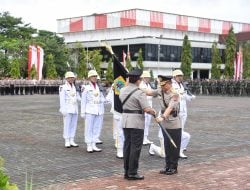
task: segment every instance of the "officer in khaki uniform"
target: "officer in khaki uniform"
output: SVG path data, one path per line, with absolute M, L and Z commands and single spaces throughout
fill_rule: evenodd
M 65 77 L 66 81 L 64 85 L 61 85 L 59 90 L 60 104 L 60 110 L 59 110 L 63 116 L 64 127 L 63 136 L 65 140 L 65 147 L 67 148 L 74 147 L 78 147 L 78 143 L 77 145 L 74 141 L 74 139 L 77 127 L 78 115 L 78 111 L 77 96 L 76 89 L 74 85 L 75 76 L 74 73 L 69 71 L 70 72 L 66 72 Z
M 124 178 L 130 180 L 141 180 L 145 177 L 138 174 L 139 160 L 141 150 L 143 143 L 144 132 L 145 122 L 145 117 L 144 112 L 151 113 L 149 114 L 155 115 L 155 111 L 150 106 L 147 100 L 146 93 L 139 89 L 139 85 L 141 81 L 140 78 L 142 71 L 139 69 L 134 69 L 126 75 L 129 77 L 129 84 L 121 89 L 119 97 L 121 101 L 123 106 L 122 123 L 122 128 L 123 126 L 125 140 L 124 145 L 124 167 L 125 173 Z
M 172 92 L 172 76 L 164 76 L 160 75 L 158 76 L 161 88 L 156 90 L 152 91 L 152 95 L 155 96 L 157 95 L 159 99 L 159 102 L 161 106 L 161 114 L 160 116 L 156 118 L 156 121 L 160 123 L 166 130 L 170 135 L 175 143 L 177 147 L 178 148 L 175 148 L 168 137 L 164 131 L 162 131 L 164 139 L 165 155 L 165 159 L 166 165 L 164 169 L 159 172 L 162 174 L 170 175 L 178 173 L 177 172 L 178 163 L 180 148 L 182 131 L 181 124 L 179 116 L 179 95 Z

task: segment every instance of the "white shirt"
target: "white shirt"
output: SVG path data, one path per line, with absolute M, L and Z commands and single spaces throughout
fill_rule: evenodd
M 151 90 L 152 89 L 149 83 L 146 83 L 146 82 L 142 80 L 139 86 L 140 89 L 145 90 Z M 152 107 L 152 98 L 154 97 L 150 96 L 147 96 L 147 99 L 150 106 Z
M 65 84 L 60 86 L 59 89 L 60 105 L 60 109 L 59 111 L 64 114 L 68 113 L 77 114 L 78 114 L 78 110 L 77 97 L 76 89 L 73 83 L 71 86 L 66 80 L 66 82 Z
M 94 86 L 90 81 L 89 83 L 84 86 L 83 86 L 82 90 L 81 105 L 81 113 L 83 114 L 87 113 L 91 114 L 100 115 L 104 114 L 104 103 L 106 102 L 105 98 L 101 92 L 97 84 Z
M 194 98 L 192 96 L 188 95 L 182 84 L 183 83 L 179 83 L 174 79 L 172 79 L 172 87 L 175 91 L 177 93 L 180 95 L 180 114 L 185 113 L 187 113 L 187 108 L 186 101 L 190 101 Z

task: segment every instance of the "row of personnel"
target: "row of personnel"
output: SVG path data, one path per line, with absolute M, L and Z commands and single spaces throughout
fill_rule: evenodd
M 141 150 L 143 144 L 150 144 L 149 154 L 157 154 L 165 158 L 165 168 L 159 173 L 170 175 L 177 173 L 178 161 L 179 157 L 187 158 L 183 152 L 185 150 L 190 139 L 190 134 L 183 130 L 187 116 L 187 111 L 186 102 L 196 97 L 187 93 L 182 83 L 183 78 L 183 74 L 181 70 L 177 70 L 173 72 L 174 78 L 171 76 L 158 75 L 159 84 L 160 88 L 156 89 L 152 89 L 149 84 L 150 76 L 149 72 L 136 69 L 127 74 L 128 80 L 128 84 L 123 87 L 119 85 L 119 89 L 114 83 L 107 96 L 104 95 L 97 84 L 97 79 L 98 73 L 94 70 L 88 71 L 88 80 L 90 81 L 81 87 L 81 96 L 77 92 L 74 83 L 75 77 L 74 73 L 68 71 L 65 75 L 66 80 L 65 84 L 60 86 L 59 90 L 60 102 L 60 112 L 63 116 L 64 124 L 63 137 L 65 140 L 65 148 L 78 147 L 74 140 L 77 127 L 78 115 L 78 99 L 81 103 L 80 114 L 85 121 L 84 139 L 89 153 L 103 151 L 96 146 L 100 142 L 100 137 L 103 124 L 104 108 L 104 104 L 112 103 L 113 120 L 116 127 L 114 134 L 117 150 L 117 157 L 124 159 L 124 178 L 130 180 L 145 179 L 138 174 L 139 159 Z M 160 127 L 159 134 L 161 145 L 160 147 L 153 144 L 148 138 L 148 133 L 152 115 Z M 122 107 L 122 113 L 114 109 L 114 97 L 118 94 L 113 92 L 117 89 Z M 161 113 L 157 113 L 152 107 L 152 97 L 158 97 Z

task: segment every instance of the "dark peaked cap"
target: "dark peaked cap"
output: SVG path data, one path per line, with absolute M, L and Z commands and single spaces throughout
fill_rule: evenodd
M 134 69 L 128 73 L 127 74 L 128 77 L 139 77 L 139 79 L 142 73 L 142 70 L 137 68 L 136 68 Z
M 174 78 L 172 76 L 168 76 L 158 75 L 158 80 L 159 78 L 160 85 L 164 85 L 166 82 L 170 81 L 170 83 L 172 78 Z

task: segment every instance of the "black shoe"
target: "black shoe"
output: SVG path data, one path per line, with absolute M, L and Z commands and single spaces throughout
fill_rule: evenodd
M 170 168 L 165 168 L 159 171 L 161 172 L 158 173 L 162 174 L 166 174 L 166 173 L 169 169 Z
M 128 179 L 129 178 L 128 174 L 124 174 L 124 179 Z
M 170 169 L 166 170 L 166 173 L 164 174 L 168 175 L 172 175 L 178 173 L 177 169 Z
M 143 180 L 144 178 L 144 176 L 141 176 L 137 174 L 133 175 L 128 175 L 128 178 L 126 179 L 131 180 Z

